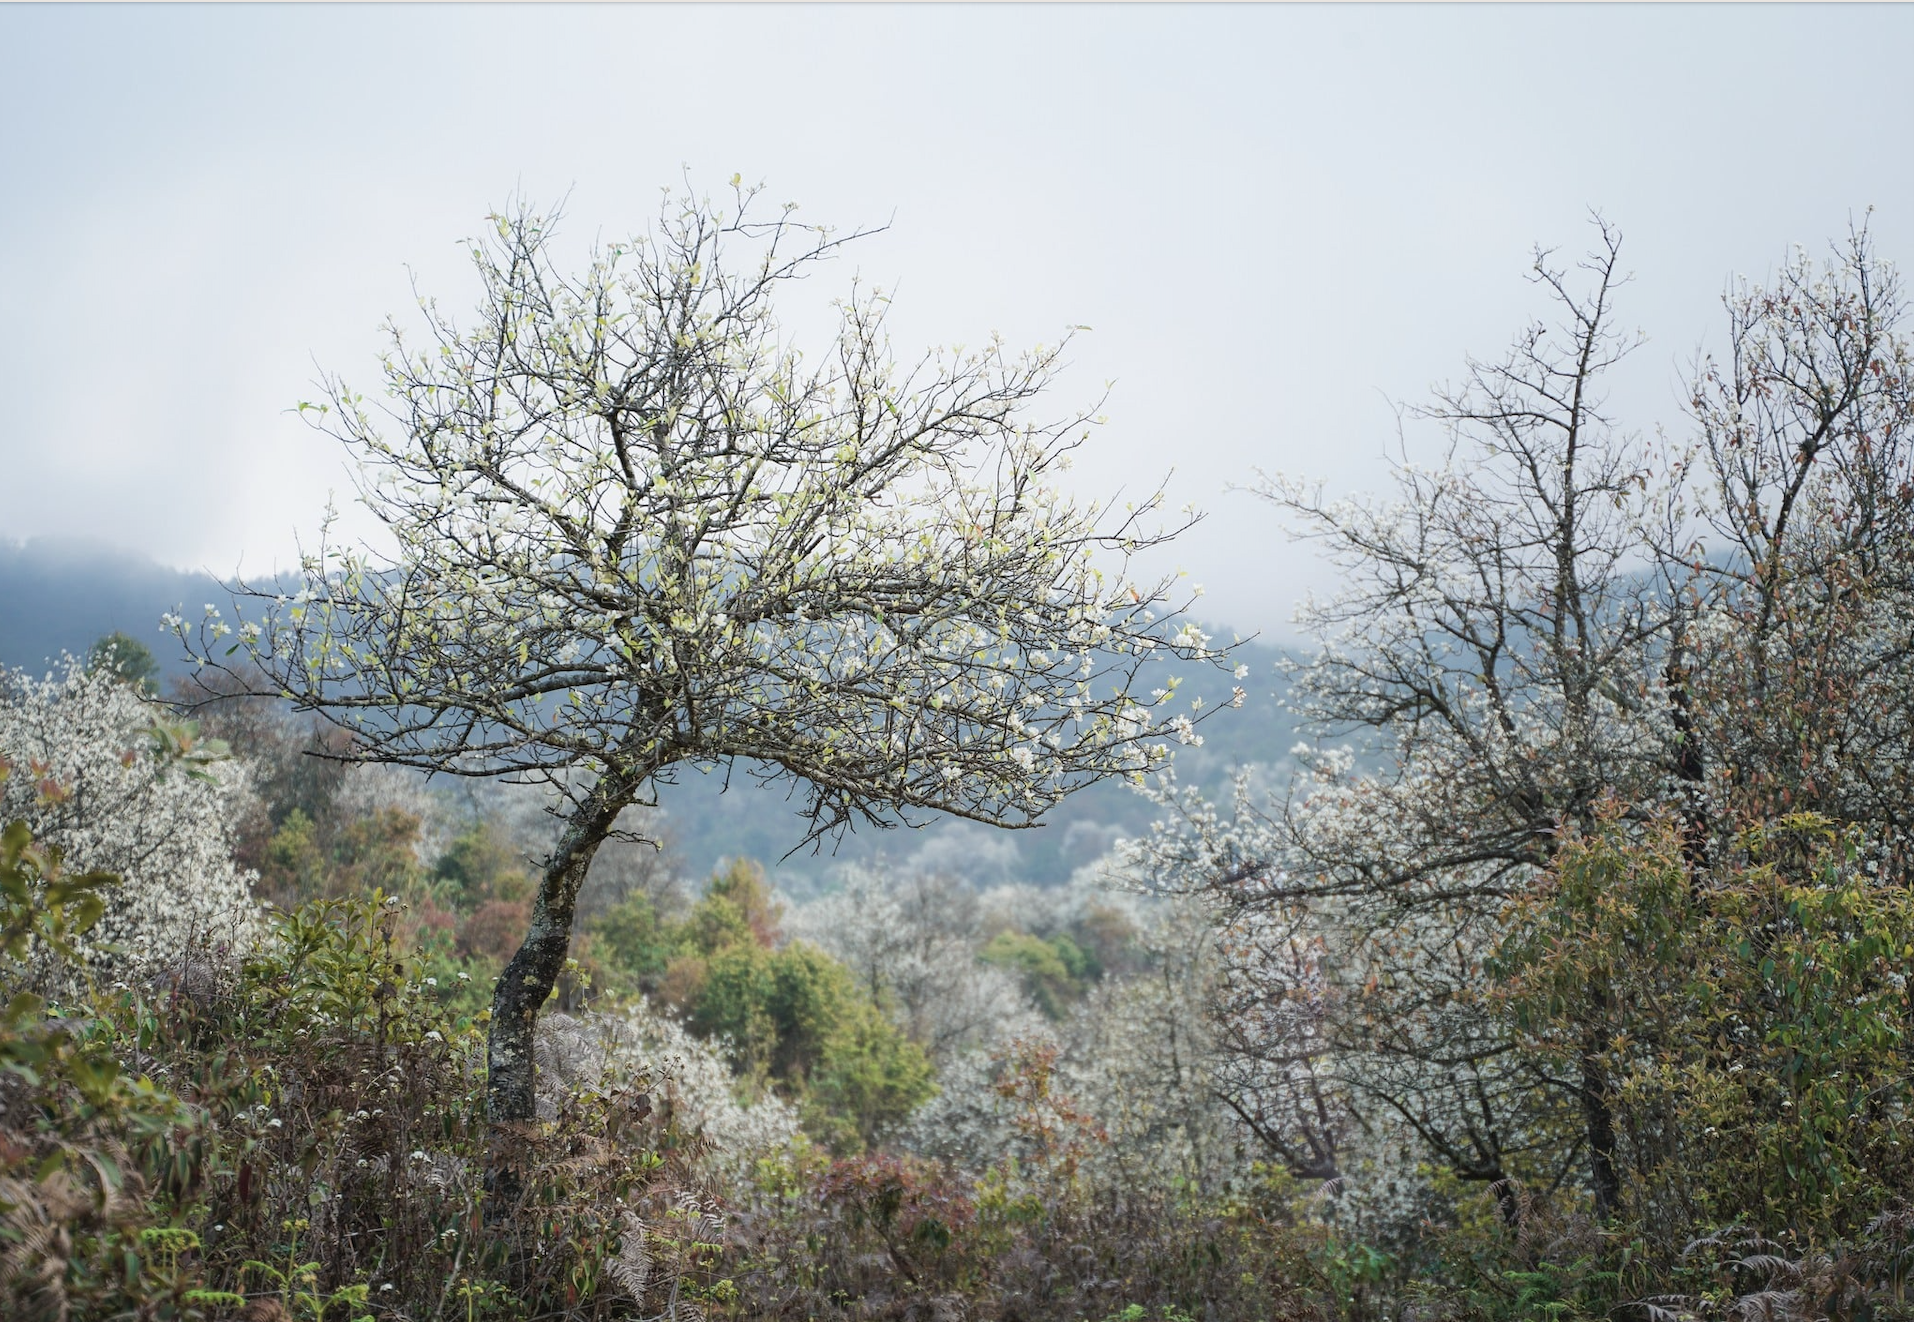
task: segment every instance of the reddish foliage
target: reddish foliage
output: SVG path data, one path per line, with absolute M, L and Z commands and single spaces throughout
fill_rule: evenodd
M 528 930 L 530 918 L 530 901 L 488 900 L 458 926 L 457 948 L 460 955 L 468 958 L 483 957 L 503 963 L 512 957 Z
M 849 1158 L 834 1163 L 815 1187 L 820 1205 L 843 1216 L 855 1230 L 869 1229 L 878 1235 L 898 1269 L 913 1281 L 922 1275 L 912 1253 L 942 1253 L 959 1233 L 972 1227 L 977 1213 L 966 1186 L 945 1167 L 909 1157 L 878 1155 Z

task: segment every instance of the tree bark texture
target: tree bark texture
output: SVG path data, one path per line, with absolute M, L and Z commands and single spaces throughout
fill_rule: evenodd
M 1595 1213 L 1598 1221 L 1605 1224 L 1615 1215 L 1621 1200 L 1620 1180 L 1615 1164 L 1616 1138 L 1608 1077 L 1600 1058 L 1600 1045 L 1592 1030 L 1582 1047 L 1580 1063 L 1582 1082 L 1580 1093 L 1589 1152 Z M 1598 995 L 1602 1007 L 1606 1009 L 1606 995 Z
M 551 994 L 567 959 L 577 895 L 596 851 L 611 832 L 620 812 L 632 801 L 631 785 L 626 779 L 608 772 L 572 813 L 544 867 L 531 912 L 527 935 L 499 978 L 494 994 L 487 1040 L 486 1114 L 491 1136 L 486 1177 L 488 1220 L 507 1214 L 523 1193 L 523 1163 L 529 1126 L 536 1121 L 534 1035 L 537 1015 Z

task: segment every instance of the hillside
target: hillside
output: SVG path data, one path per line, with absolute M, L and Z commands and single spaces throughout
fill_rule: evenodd
M 1154 807 L 1125 784 L 1104 784 L 1078 793 L 1054 811 L 1043 827 L 1010 832 L 947 819 L 913 830 L 863 832 L 777 862 L 803 839 L 804 823 L 782 789 L 761 787 L 740 771 L 726 789 L 723 776 L 685 771 L 677 784 L 660 787 L 660 800 L 675 851 L 690 875 L 705 876 L 725 857 L 748 856 L 767 862 L 787 889 L 802 893 L 828 885 L 842 863 L 887 859 L 899 867 L 947 872 L 983 885 L 1012 880 L 1061 885 L 1076 868 L 1096 860 L 1115 838 L 1148 829 Z M 147 642 L 169 675 L 183 669 L 157 624 L 164 611 L 225 599 L 209 576 L 167 568 L 143 556 L 96 541 L 34 539 L 23 544 L 0 542 L 0 664 L 42 674 L 63 651 L 81 655 L 99 637 L 116 629 Z M 1291 717 L 1279 707 L 1278 648 L 1252 641 L 1238 648 L 1249 698 L 1240 711 L 1226 708 L 1233 680 L 1227 672 L 1186 673 L 1183 692 L 1218 708 L 1202 725 L 1203 745 L 1177 749 L 1176 768 L 1182 781 L 1220 790 L 1238 764 L 1282 764 L 1295 738 Z
M 117 630 L 148 644 L 168 674 L 182 669 L 158 628 L 161 614 L 184 604 L 206 602 L 218 586 L 209 576 L 165 567 L 147 557 L 89 538 L 34 538 L 23 543 L 0 540 L 0 665 L 41 673 L 64 652 L 81 654 L 103 635 Z

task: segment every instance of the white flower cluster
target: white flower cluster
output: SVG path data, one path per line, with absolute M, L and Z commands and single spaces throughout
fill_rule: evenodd
M 0 677 L 0 754 L 11 770 L 0 786 L 0 820 L 25 820 L 39 840 L 62 849 L 68 869 L 117 873 L 122 882 L 105 892 L 107 911 L 81 946 L 96 965 L 120 968 L 167 962 L 203 946 L 240 947 L 255 938 L 260 926 L 250 887 L 253 877 L 232 861 L 230 826 L 247 785 L 243 767 L 231 761 L 171 766 L 147 732 L 164 710 L 109 674 L 88 672 L 71 659 L 64 678 L 33 679 L 18 671 Z
M 1217 1071 L 1223 1063 L 1207 1013 L 1215 971 L 1211 925 L 1195 906 L 1175 905 L 1153 910 L 1143 940 L 1151 952 L 1151 969 L 1130 978 L 1106 979 L 1088 995 L 1065 1026 L 1065 1053 L 1059 1068 L 1060 1088 L 1103 1127 L 1108 1139 L 1092 1154 L 1091 1171 L 1105 1183 L 1129 1190 L 1153 1190 L 1173 1181 L 1208 1194 L 1221 1192 L 1248 1172 L 1250 1139 L 1241 1121 L 1219 1099 L 1224 1093 Z
M 896 878 L 862 867 L 847 869 L 844 889 L 795 910 L 786 925 L 790 934 L 813 942 L 852 970 L 911 1039 L 922 1045 L 940 1069 L 962 1054 L 1042 1029 L 1042 1021 L 1011 974 L 978 963 L 975 952 L 982 942 L 982 913 L 976 895 L 960 881 L 925 875 Z
M 718 1050 L 641 1001 L 615 1015 L 590 1013 L 576 1017 L 552 1013 L 540 1019 L 536 1041 L 540 1114 L 554 1115 L 559 1094 L 572 1089 L 639 1082 L 654 1093 L 660 1111 L 668 1114 L 688 1133 L 702 1137 L 712 1145 L 711 1161 L 721 1172 L 746 1172 L 756 1160 L 787 1151 L 797 1139 L 800 1124 L 794 1107 L 768 1092 L 747 1105 L 736 1099 L 734 1074 Z

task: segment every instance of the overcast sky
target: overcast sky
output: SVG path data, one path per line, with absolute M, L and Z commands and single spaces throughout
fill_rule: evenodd
M 1173 468 L 1172 495 L 1212 511 L 1176 557 L 1210 591 L 1210 619 L 1280 632 L 1298 593 L 1324 579 L 1237 484 L 1259 467 L 1323 475 L 1336 489 L 1376 486 L 1396 428 L 1391 401 L 1417 402 L 1469 352 L 1493 355 L 1541 304 L 1523 277 L 1534 242 L 1581 250 L 1596 206 L 1626 233 L 1624 319 L 1650 337 L 1615 388 L 1616 408 L 1645 429 L 1680 427 L 1679 382 L 1698 345 L 1720 342 L 1719 295 L 1733 273 L 1765 274 L 1794 242 L 1821 247 L 1871 204 L 1882 252 L 1914 259 L 1914 9 L 1882 6 L 1511 7 L 783 6 L 4 7 L 0 18 L 0 537 L 90 533 L 186 568 L 271 570 L 347 481 L 334 445 L 287 415 L 323 363 L 370 388 L 383 316 L 409 307 L 411 278 L 455 308 L 474 294 L 458 241 L 515 189 L 538 201 L 569 193 L 569 230 L 580 242 L 641 226 L 669 183 L 717 191 L 734 171 L 837 226 L 892 222 L 834 273 L 895 287 L 898 342 L 1043 341 L 1084 322 L 1057 411 L 1092 400 L 1113 380 L 1106 426 L 1074 474 L 1087 494 L 1146 486 Z

